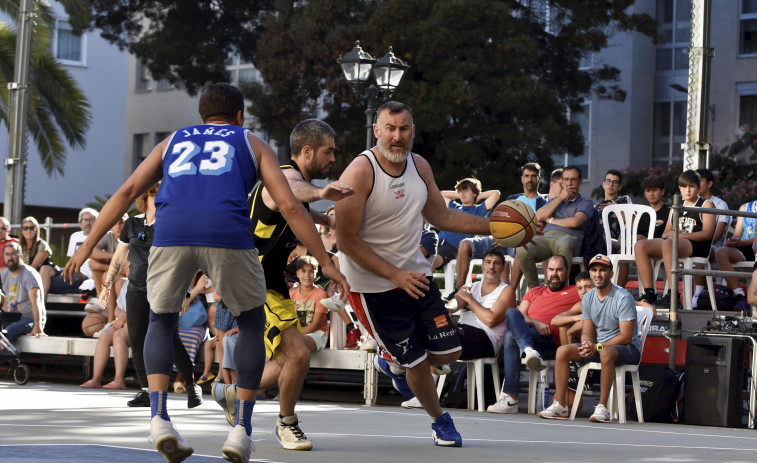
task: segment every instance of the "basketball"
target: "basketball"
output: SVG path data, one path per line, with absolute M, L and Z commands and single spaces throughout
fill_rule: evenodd
M 524 202 L 517 200 L 508 200 L 501 203 L 495 207 L 490 216 L 490 230 L 494 239 L 503 246 L 510 247 L 519 247 L 531 240 L 537 231 L 536 217 L 534 211 Z
M 85 316 L 82 322 L 82 330 L 85 336 L 92 337 L 93 334 L 102 329 L 107 322 L 107 318 L 100 314 L 92 313 Z

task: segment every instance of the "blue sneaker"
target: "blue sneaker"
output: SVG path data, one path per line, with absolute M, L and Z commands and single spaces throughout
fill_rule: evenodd
M 462 437 L 456 429 L 452 419 L 448 412 L 445 412 L 444 414 L 434 420 L 431 426 L 432 428 L 432 438 L 436 446 L 458 447 L 462 447 Z
M 386 360 L 377 355 L 374 358 L 374 367 L 391 378 L 394 388 L 405 397 L 410 398 L 414 397 L 415 395 L 410 388 L 404 375 L 400 376 L 392 373 Z

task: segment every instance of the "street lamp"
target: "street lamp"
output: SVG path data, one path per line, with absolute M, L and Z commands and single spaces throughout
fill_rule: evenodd
M 377 61 L 360 47 L 360 42 L 356 40 L 354 48 L 337 59 L 346 80 L 350 85 L 354 93 L 366 102 L 366 149 L 370 149 L 374 144 L 372 127 L 375 116 L 375 101 L 380 96 L 386 98 L 390 97 L 399 84 L 405 72 L 410 67 L 404 62 L 395 56 L 391 46 L 386 54 Z

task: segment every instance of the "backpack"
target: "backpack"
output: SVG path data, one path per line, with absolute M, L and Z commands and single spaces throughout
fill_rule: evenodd
M 670 423 L 677 421 L 680 414 L 681 403 L 679 401 L 679 396 L 682 391 L 683 373 L 677 373 L 666 366 L 660 365 L 640 365 L 639 374 L 643 417 L 645 421 Z M 636 409 L 634 394 L 632 393 L 626 397 L 626 415 L 628 420 L 638 420 Z
M 586 229 L 582 244 L 582 250 L 581 254 L 587 264 L 596 254 L 607 254 L 606 242 L 604 233 L 604 229 L 601 223 L 601 213 L 595 210 L 592 218 L 590 226 Z
M 713 288 L 715 293 L 715 299 L 718 312 L 719 311 L 728 311 L 733 310 L 736 300 L 734 292 L 726 286 L 718 284 L 715 284 Z M 712 310 L 710 298 L 708 289 L 704 289 L 700 294 L 697 300 L 697 310 Z

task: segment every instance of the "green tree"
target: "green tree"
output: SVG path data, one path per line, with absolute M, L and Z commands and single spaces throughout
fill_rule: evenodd
M 48 175 L 63 175 L 66 158 L 66 144 L 72 148 L 82 148 L 86 145 L 85 135 L 91 120 L 87 98 L 71 76 L 56 60 L 50 50 L 50 31 L 54 26 L 54 19 L 49 8 L 40 2 L 34 2 L 36 22 L 32 34 L 28 117 L 27 128 L 35 143 L 43 165 Z M 0 109 L 0 119 L 7 125 L 9 120 L 10 94 L 6 85 L 13 80 L 15 59 L 16 31 L 7 23 L 1 23 L 0 28 Z M 0 10 L 16 20 L 18 16 L 18 1 L 0 1 Z M 75 0 L 67 2 L 73 5 Z

